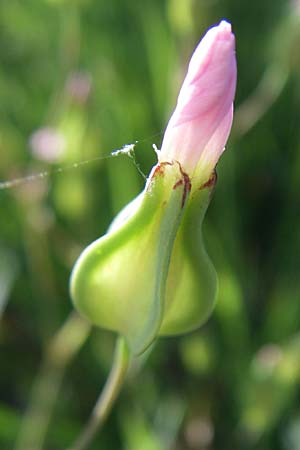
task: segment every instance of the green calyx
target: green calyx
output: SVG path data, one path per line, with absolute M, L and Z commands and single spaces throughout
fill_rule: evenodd
M 117 216 L 106 235 L 95 241 L 85 249 L 74 266 L 71 278 L 71 294 L 75 307 L 94 324 L 124 336 L 133 354 L 140 354 L 160 335 L 174 335 L 189 331 L 200 325 L 208 316 L 213 306 L 216 292 L 216 274 L 203 246 L 201 231 L 201 224 L 208 205 L 212 187 L 208 185 L 192 190 L 189 178 L 181 169 L 179 163 L 158 163 L 152 170 L 144 191 Z
M 172 336 L 188 332 L 196 329 L 206 321 L 212 312 L 215 302 L 217 290 L 217 275 L 213 265 L 206 251 L 202 234 L 202 224 L 212 193 L 216 179 L 215 172 L 208 182 L 198 187 L 193 187 L 177 233 L 173 248 L 168 274 L 165 301 L 164 317 L 158 335 Z

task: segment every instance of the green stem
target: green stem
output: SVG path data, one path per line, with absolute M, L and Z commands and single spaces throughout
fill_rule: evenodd
M 69 450 L 83 450 L 87 449 L 90 443 L 103 424 L 111 409 L 119 393 L 124 381 L 129 365 L 129 353 L 127 345 L 123 337 L 119 337 L 117 342 L 113 364 L 110 373 L 103 390 L 100 395 L 95 405 L 89 420 L 74 444 Z
M 72 359 L 82 346 L 88 337 L 90 333 L 91 326 L 76 313 L 72 312 L 63 325 L 55 334 L 48 345 L 38 374 L 34 382 L 31 393 L 31 397 L 21 423 L 20 431 L 15 446 L 15 450 L 42 450 L 45 438 L 59 392 L 65 370 Z

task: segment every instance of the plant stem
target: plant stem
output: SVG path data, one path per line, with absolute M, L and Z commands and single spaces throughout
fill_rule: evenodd
M 55 334 L 48 345 L 38 374 L 34 382 L 31 393 L 31 397 L 27 408 L 22 420 L 19 434 L 15 446 L 15 450 L 41 450 L 43 446 L 49 424 L 58 395 L 64 373 L 67 366 L 75 355 L 83 345 L 90 333 L 91 326 L 76 313 L 72 312 L 63 325 Z
M 67 450 L 83 450 L 87 449 L 90 443 L 103 424 L 110 411 L 112 406 L 118 395 L 123 384 L 129 365 L 129 353 L 127 345 L 123 337 L 118 337 L 115 352 L 113 364 L 110 373 L 103 390 L 100 395 L 95 405 L 89 420 L 81 433 L 75 442 L 73 446 Z

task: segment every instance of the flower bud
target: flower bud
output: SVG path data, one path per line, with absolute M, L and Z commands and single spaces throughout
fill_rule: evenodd
M 125 337 L 131 352 L 137 355 L 143 352 L 157 337 L 181 334 L 199 327 L 209 316 L 214 305 L 217 289 L 217 279 L 215 270 L 206 252 L 202 236 L 202 224 L 215 181 L 214 169 L 226 142 L 232 123 L 233 99 L 236 81 L 236 67 L 234 49 L 234 37 L 229 23 L 222 21 L 218 26 L 210 29 L 198 46 L 191 60 L 186 78 L 179 95 L 177 106 L 168 124 L 161 149 L 158 153 L 159 162 L 151 171 L 143 192 L 119 214 L 105 235 L 88 246 L 83 252 L 74 266 L 71 279 L 71 294 L 75 307 L 96 325 L 118 333 Z
M 233 101 L 235 92 L 236 80 L 235 38 L 231 31 L 231 25 L 223 20 L 219 25 L 209 29 L 197 47 L 190 61 L 188 71 L 179 94 L 176 108 L 171 117 L 165 133 L 159 157 L 159 161 L 170 161 L 174 160 L 180 162 L 183 169 L 190 177 L 200 177 L 202 182 L 208 179 L 224 149 L 231 128 L 233 113 Z

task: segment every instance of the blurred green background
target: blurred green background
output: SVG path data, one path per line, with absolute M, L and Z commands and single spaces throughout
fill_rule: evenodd
M 0 281 L 1 347 L 0 448 L 4 450 L 61 450 L 71 445 L 86 421 L 109 371 L 115 339 L 113 334 L 92 328 L 73 313 L 68 291 L 68 282 L 72 265 L 83 248 L 103 233 L 116 213 L 142 189 L 144 181 L 132 160 L 124 156 L 106 158 L 112 151 L 137 140 L 136 158 L 143 172 L 147 174 L 155 160 L 152 143 L 160 146 L 163 130 L 174 105 L 192 51 L 207 28 L 225 18 L 231 22 L 237 39 L 238 78 L 235 122 L 227 149 L 218 166 L 218 183 L 205 222 L 206 243 L 220 279 L 218 304 L 209 322 L 197 332 L 175 339 L 161 339 L 140 366 L 133 368 L 114 410 L 90 449 L 147 450 L 277 450 L 300 450 L 300 125 L 300 2 L 296 0 L 142 0 L 0 0 L 0 177 L 3 182 L 48 170 L 50 174 L 11 186 L 0 185 Z M 91 161 L 76 168 L 73 164 L 87 159 Z

